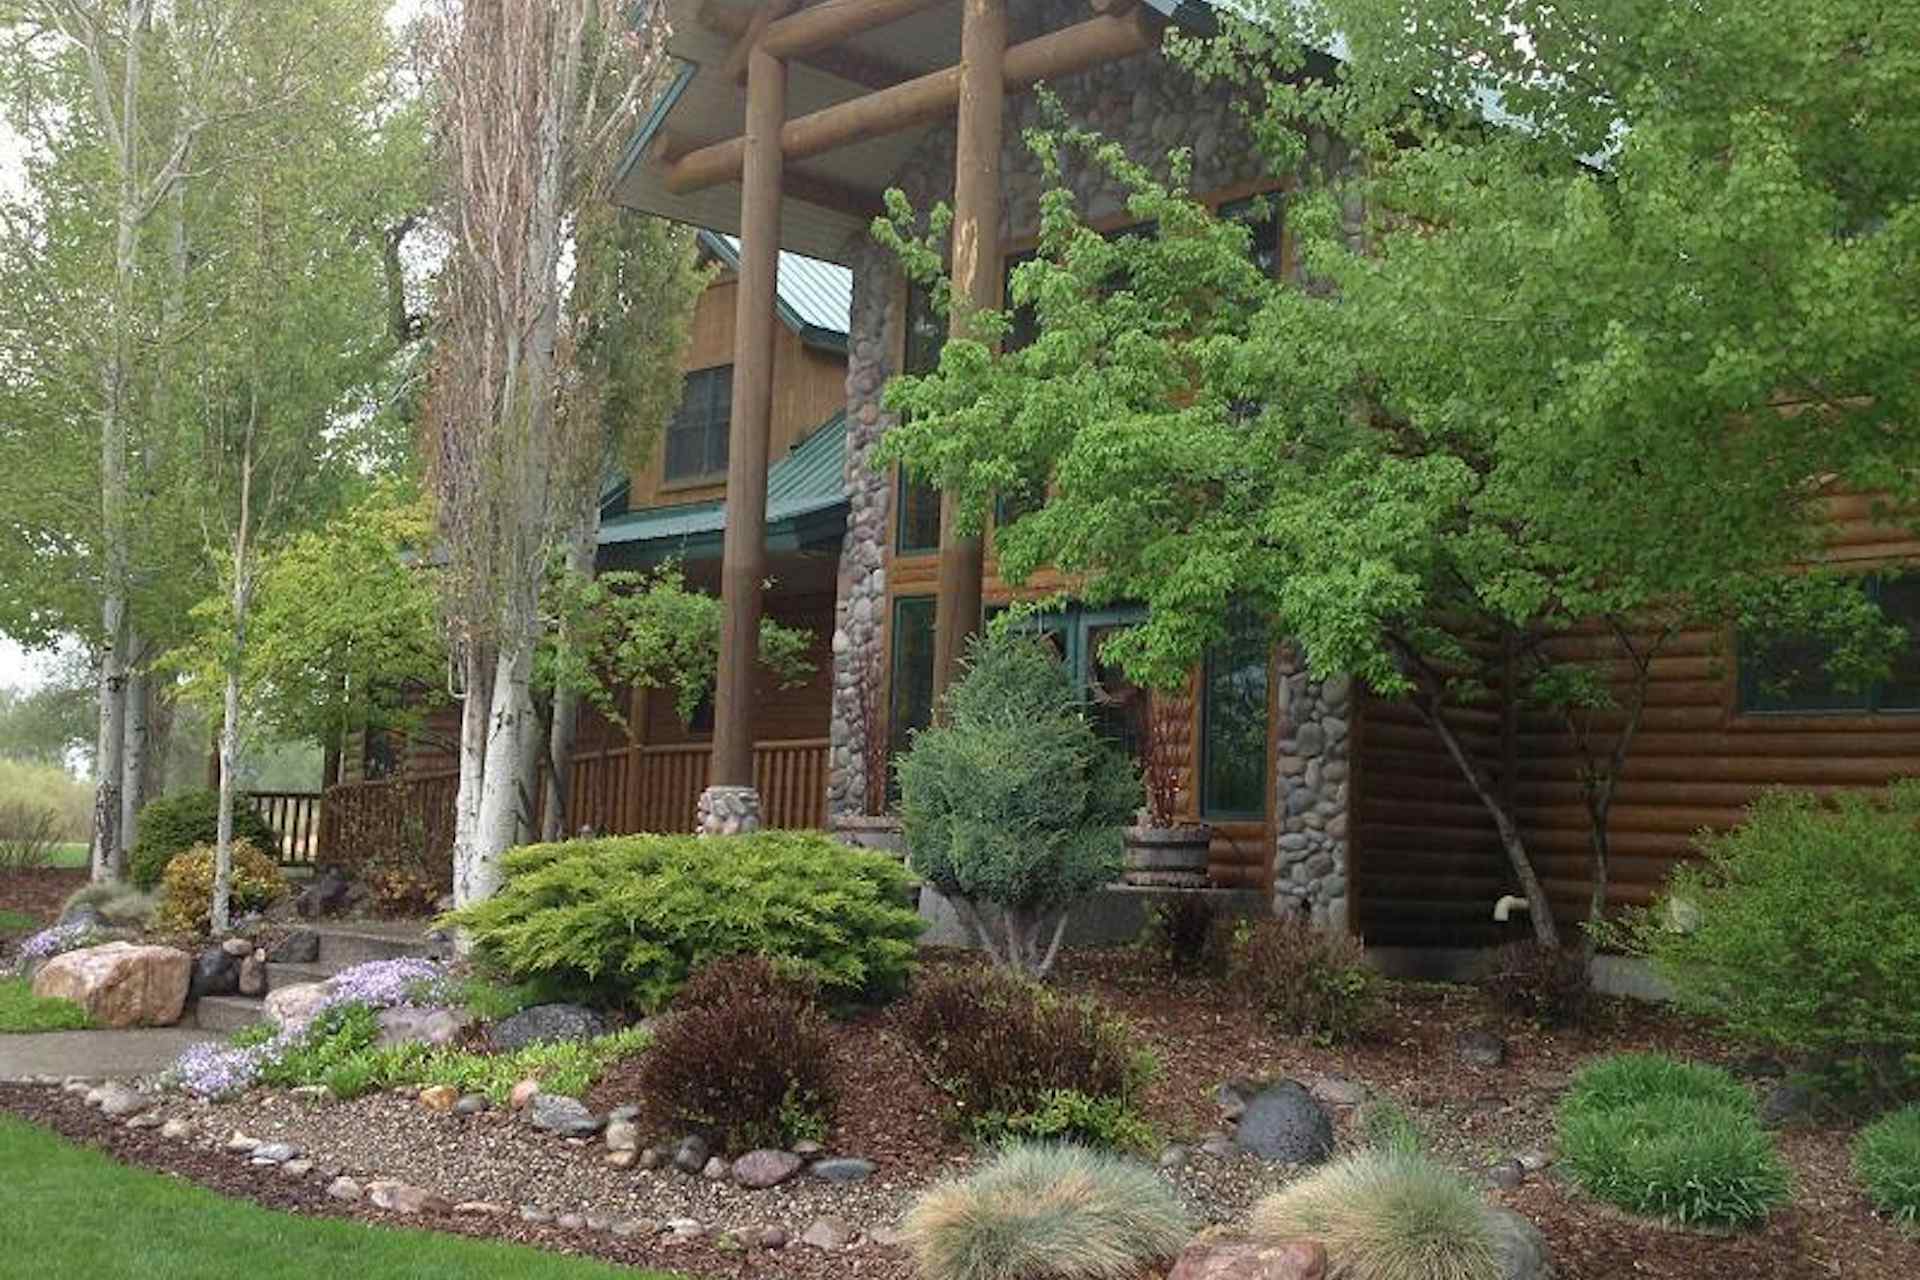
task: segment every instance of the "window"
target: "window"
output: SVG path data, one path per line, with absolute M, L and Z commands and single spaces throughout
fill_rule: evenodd
M 732 366 L 727 364 L 686 374 L 682 401 L 667 429 L 665 479 L 671 481 L 720 476 L 727 471 L 731 397 Z
M 1908 629 L 1908 645 L 1895 659 L 1888 677 L 1865 688 L 1840 689 L 1825 668 L 1827 650 L 1816 636 L 1785 636 L 1766 641 L 1743 639 L 1740 654 L 1739 711 L 1752 714 L 1815 713 L 1920 713 L 1920 573 L 1901 577 L 1864 579 L 1863 586 L 1889 620 Z
M 1087 703 L 1092 723 L 1101 736 L 1137 758 L 1144 752 L 1148 693 L 1102 656 L 1103 645 L 1113 635 L 1145 620 L 1145 609 L 1134 605 L 1099 610 L 1074 606 L 1037 613 L 1022 624 L 1046 638 L 1053 646 Z M 987 609 L 989 619 L 1004 611 L 1004 605 Z
M 900 471 L 896 497 L 896 554 L 929 554 L 939 550 L 940 522 L 940 499 L 938 491 L 929 484 L 912 479 Z M 909 283 L 906 304 L 903 373 L 910 375 L 926 374 L 937 367 L 947 332 L 945 320 L 932 305 L 931 291 L 923 283 Z
M 1270 641 L 1264 626 L 1252 618 L 1237 621 L 1229 638 L 1209 653 L 1204 672 L 1203 697 L 1201 806 L 1203 817 L 1258 818 L 1265 815 L 1267 794 L 1269 659 Z
M 907 749 L 909 733 L 931 724 L 934 696 L 935 599 L 931 597 L 905 597 L 896 599 L 893 610 L 891 644 L 891 707 L 889 736 L 893 753 Z

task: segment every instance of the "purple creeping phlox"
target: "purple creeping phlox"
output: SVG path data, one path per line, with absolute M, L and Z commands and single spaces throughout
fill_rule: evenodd
M 105 936 L 93 924 L 83 922 L 52 926 L 29 937 L 20 946 L 17 959 L 19 969 L 24 972 L 34 964 L 64 953 L 85 948 L 106 940 Z

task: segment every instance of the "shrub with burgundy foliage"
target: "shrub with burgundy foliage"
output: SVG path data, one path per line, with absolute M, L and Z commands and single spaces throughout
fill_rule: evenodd
M 1480 984 L 1491 1000 L 1511 1014 L 1549 1027 L 1572 1026 L 1583 1022 L 1591 1006 L 1592 986 L 1589 966 L 1582 949 L 1548 948 L 1530 939 L 1505 945 L 1494 952 Z

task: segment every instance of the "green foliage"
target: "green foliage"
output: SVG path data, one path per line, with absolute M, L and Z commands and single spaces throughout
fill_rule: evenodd
M 26 801 L 0 802 L 0 870 L 43 867 L 49 863 L 59 840 L 60 813 L 50 805 Z
M 512 984 L 499 982 L 477 976 L 467 976 L 450 981 L 444 998 L 446 1003 L 464 1009 L 480 1021 L 489 1023 L 498 1022 L 535 1004 L 543 1002 L 544 994 L 535 983 Z
M 92 809 L 92 788 L 56 765 L 0 758 L 0 806 L 51 806 L 60 814 L 58 834 L 62 840 L 84 840 L 88 835 Z
M 1259 1240 L 1316 1239 L 1326 1245 L 1330 1273 L 1352 1280 L 1496 1280 L 1501 1274 L 1483 1200 L 1463 1179 L 1431 1158 L 1413 1151 L 1370 1149 L 1347 1155 L 1257 1203 L 1251 1215 L 1252 1234 Z
M 1736 1111 L 1752 1112 L 1754 1100 L 1744 1087 L 1724 1069 L 1704 1064 L 1683 1062 L 1656 1053 L 1624 1053 L 1597 1060 L 1577 1073 L 1561 1106 L 1563 1116 L 1619 1110 L 1648 1100 L 1694 1101 Z
M 88 695 L 93 692 L 85 683 L 72 677 L 84 675 L 85 671 L 60 670 L 56 679 L 28 691 L 15 688 L 0 689 L 0 799 L 9 795 L 14 787 L 5 777 L 4 763 L 37 766 L 45 772 L 38 775 L 53 782 L 63 775 L 70 789 L 78 785 L 64 769 L 71 751 L 89 745 L 94 728 L 94 707 Z M 71 832 L 75 835 L 84 834 L 84 825 Z
M 1853 1160 L 1855 1172 L 1878 1207 L 1892 1216 L 1895 1221 L 1910 1227 L 1920 1224 L 1920 1105 L 1910 1105 L 1885 1116 L 1863 1129 L 1854 1141 Z
M 943 1183 L 920 1197 L 904 1221 L 905 1238 L 926 1280 L 1118 1280 L 1146 1273 L 1152 1264 L 1171 1258 L 1185 1244 L 1190 1225 L 1178 1198 L 1151 1170 L 1127 1160 L 1082 1148 L 1050 1145 L 1012 1147 L 967 1179 Z
M 753 952 L 793 963 L 837 998 L 884 994 L 899 989 L 912 965 L 920 921 L 906 904 L 907 874 L 894 859 L 848 848 L 816 832 L 767 831 L 728 837 L 646 835 L 523 847 L 505 856 L 505 884 L 495 896 L 445 916 L 447 926 L 467 930 L 489 965 L 518 979 L 547 982 L 604 1000 L 658 1010 L 669 1000 L 694 969 L 717 957 Z
M 537 682 L 547 688 L 564 687 L 581 693 L 615 724 L 625 724 L 621 700 L 628 688 L 670 689 L 677 714 L 687 722 L 711 690 L 717 671 L 722 615 L 719 597 L 688 587 L 680 564 L 674 561 L 647 571 L 611 571 L 591 577 L 562 571 L 552 584 L 550 602 L 561 622 L 537 654 Z M 816 669 L 808 656 L 816 641 L 812 632 L 762 618 L 757 659 L 787 688 L 805 682 Z
M 1551 1028 L 1583 1023 L 1591 1006 L 1592 990 L 1590 964 L 1583 950 L 1544 946 L 1530 939 L 1504 945 L 1493 953 L 1479 984 L 1490 1000 L 1510 1014 Z
M 1771 1209 L 1788 1200 L 1790 1177 L 1768 1134 L 1760 1126 L 1749 1101 L 1743 1109 L 1700 1097 L 1654 1096 L 1646 1100 L 1610 1108 L 1563 1108 L 1558 1133 L 1563 1166 L 1576 1183 L 1592 1194 L 1637 1214 L 1688 1224 L 1739 1226 L 1762 1221 Z
M 1649 959 L 1684 1008 L 1712 1017 L 1735 1036 L 1806 1056 L 1833 1088 L 1896 1090 L 1912 1075 L 1912 1056 L 1920 1052 L 1920 936 L 1920 781 L 1908 779 L 1876 795 L 1848 794 L 1825 799 L 1781 791 L 1761 797 L 1738 829 L 1701 838 L 1702 859 L 1680 865 L 1655 907 L 1629 919 L 1619 935 L 1630 950 Z
M 36 917 L 11 909 L 0 909 L 0 935 L 26 932 L 32 930 L 37 923 Z
M 1367 962 L 1360 940 L 1347 933 L 1316 929 L 1300 918 L 1282 918 L 1252 925 L 1235 945 L 1229 981 L 1250 1000 L 1276 1029 L 1325 1045 L 1339 1043 L 1365 1034 L 1376 1025 L 1383 1009 L 1384 980 Z
M 682 991 L 641 1066 L 640 1085 L 643 1113 L 655 1131 L 669 1136 L 694 1131 L 712 1136 L 724 1150 L 738 1153 L 761 1147 L 785 1147 L 800 1139 L 822 1137 L 834 1103 L 827 1024 L 815 1001 L 816 984 L 794 970 L 783 970 L 767 957 L 742 955 L 720 958 L 697 972 Z
M 1395 1155 L 1418 1155 L 1428 1151 L 1428 1142 L 1418 1122 L 1406 1108 L 1391 1100 L 1380 1099 L 1366 1103 L 1358 1118 L 1364 1142 L 1368 1148 Z
M 1121 829 L 1140 804 L 1141 790 L 1130 761 L 1094 733 L 1067 673 L 1044 641 L 1003 627 L 975 643 L 966 672 L 949 692 L 942 723 L 917 733 L 898 765 L 904 830 L 916 872 L 957 906 L 1002 963 L 1041 976 L 1050 968 L 1054 950 L 1041 944 L 1044 923 L 1069 911 L 1079 899 L 1118 878 L 1123 858 Z M 990 927 L 993 912 L 1003 917 L 1006 929 Z
M 161 885 L 161 901 L 155 924 L 160 930 L 198 936 L 207 933 L 215 876 L 216 850 L 210 845 L 201 844 L 177 855 L 167 864 Z M 235 916 L 265 908 L 285 896 L 289 888 L 277 864 L 247 840 L 236 838 L 231 846 L 231 905 Z
M 154 799 L 139 812 L 138 837 L 130 851 L 128 861 L 129 877 L 136 887 L 149 891 L 157 887 L 174 856 L 196 845 L 212 844 L 217 836 L 219 799 L 216 792 L 203 788 Z M 260 850 L 279 848 L 278 835 L 250 804 L 237 803 L 233 810 L 233 832 L 235 840 L 245 839 Z
M 916 981 L 901 1019 L 901 1028 L 935 1080 L 953 1098 L 957 1125 L 977 1140 L 990 1143 L 1012 1136 L 1059 1138 L 1142 1150 L 1151 1144 L 1151 1132 L 1137 1111 L 1143 1090 L 1157 1072 L 1157 1063 L 1135 1048 L 1137 1033 L 1129 1024 L 1090 999 L 1064 997 L 1020 976 L 999 969 L 947 968 L 923 974 Z
M 0 977 L 0 1034 L 13 1033 L 27 1034 L 56 1031 L 86 1029 L 90 1024 L 84 1009 L 72 1001 L 60 998 L 44 998 L 33 995 L 31 979 L 23 977 Z

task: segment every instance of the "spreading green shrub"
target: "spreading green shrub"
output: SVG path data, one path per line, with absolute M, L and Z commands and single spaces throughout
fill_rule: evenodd
M 151 891 L 160 884 L 168 865 L 175 856 L 197 845 L 212 845 L 217 839 L 219 803 L 217 793 L 211 790 L 193 790 L 150 801 L 138 814 L 136 839 L 129 853 L 128 876 L 139 889 Z M 233 833 L 236 840 L 245 839 L 258 850 L 276 850 L 279 846 L 279 836 L 260 814 L 245 802 L 233 805 Z
M 1559 1111 L 1559 1142 L 1564 1170 L 1587 1192 L 1634 1213 L 1687 1224 L 1738 1226 L 1760 1221 L 1789 1195 L 1788 1172 L 1756 1115 L 1753 1099 L 1730 1075 L 1714 1067 L 1682 1063 L 1651 1054 L 1631 1054 L 1604 1060 L 1579 1072 Z
M 1360 940 L 1342 931 L 1316 929 L 1301 918 L 1281 918 L 1253 924 L 1236 944 L 1229 979 L 1277 1030 L 1325 1045 L 1343 1042 L 1363 1034 L 1376 1025 L 1383 1007 L 1384 980 L 1367 963 Z
M 1920 887 L 1920 780 L 1907 780 L 1876 795 L 1844 794 L 1825 801 L 1804 793 L 1772 792 L 1755 803 L 1742 827 L 1701 839 L 1702 860 L 1681 865 L 1653 909 L 1629 917 L 1619 934 L 1626 948 L 1649 959 L 1684 1008 L 1718 1019 L 1732 1035 L 1806 1057 L 1831 1088 L 1897 1092 L 1907 1081 L 1911 1059 L 1920 1049 Z
M 1329 1274 L 1348 1280 L 1496 1280 L 1500 1273 L 1494 1235 L 1481 1196 L 1459 1176 L 1420 1152 L 1369 1149 L 1350 1154 L 1257 1203 L 1251 1215 L 1251 1230 L 1254 1238 L 1268 1242 L 1312 1237 L 1327 1248 Z
M 935 1079 L 954 1099 L 959 1126 L 977 1140 L 989 1143 L 1015 1137 L 1070 1139 L 1098 1145 L 1141 1150 L 1152 1145 L 1152 1134 L 1138 1114 L 1139 1095 L 1157 1070 L 1151 1058 L 1136 1048 L 1137 1035 L 1127 1022 L 1088 999 L 1066 997 L 1004 970 L 955 967 L 924 974 L 916 982 L 901 1017 L 902 1030 Z
M 695 969 L 716 958 L 743 953 L 767 955 L 799 967 L 834 998 L 873 997 L 897 992 L 911 968 L 921 921 L 907 904 L 908 876 L 896 859 L 849 848 L 817 832 L 767 831 L 727 837 L 645 835 L 528 846 L 506 854 L 504 886 L 491 898 L 447 915 L 443 923 L 467 931 L 487 964 L 518 979 L 539 981 L 594 1001 L 660 1009 Z
M 1909 1228 L 1920 1224 L 1920 1103 L 1888 1114 L 1862 1130 L 1855 1141 L 1853 1157 L 1855 1171 L 1878 1207 Z
M 168 864 L 162 882 L 161 902 L 155 923 L 162 931 L 198 935 L 208 932 L 215 874 L 216 850 L 210 845 L 201 845 L 178 855 Z M 267 907 L 287 894 L 287 884 L 277 864 L 247 840 L 236 839 L 231 846 L 230 908 L 235 916 Z
M 976 1174 L 934 1187 L 918 1200 L 904 1222 L 904 1237 L 926 1280 L 1131 1280 L 1181 1250 L 1189 1231 L 1186 1213 L 1169 1187 L 1150 1170 L 1132 1162 L 1077 1146 L 1013 1146 Z
M 1592 1003 L 1591 971 L 1583 948 L 1546 947 L 1531 939 L 1506 944 L 1493 952 L 1479 984 L 1492 1002 L 1510 1014 L 1549 1027 L 1574 1026 L 1584 1022 Z
M 833 1102 L 828 1026 L 815 1001 L 815 983 L 758 955 L 720 958 L 693 975 L 656 1033 L 654 1047 L 640 1062 L 641 1111 L 651 1129 L 664 1134 L 700 1131 L 731 1152 L 788 1145 L 803 1138 L 822 1138 Z
M 953 905 L 981 943 L 1002 964 L 1040 977 L 1051 969 L 1067 914 L 1080 899 L 1117 879 L 1123 866 L 1122 828 L 1142 802 L 1142 790 L 1131 761 L 1096 734 L 1065 668 L 1044 640 L 1002 629 L 975 643 L 966 672 L 947 694 L 944 721 L 915 735 L 899 766 L 904 834 L 915 870 Z

